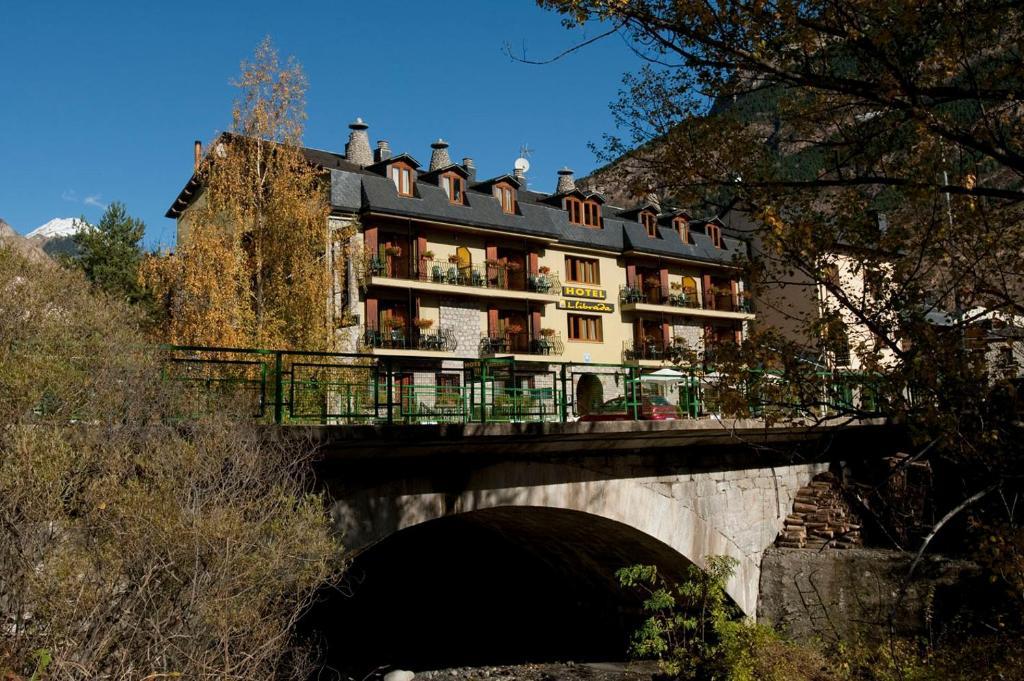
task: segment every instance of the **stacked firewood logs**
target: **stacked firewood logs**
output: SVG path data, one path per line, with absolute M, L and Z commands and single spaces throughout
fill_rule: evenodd
M 783 530 L 776 542 L 777 546 L 788 548 L 799 548 L 820 549 L 824 547 L 847 549 L 861 545 L 860 522 L 852 513 L 840 490 L 838 480 L 829 472 L 818 475 L 807 485 L 799 489 L 795 497 L 793 511 L 785 520 Z

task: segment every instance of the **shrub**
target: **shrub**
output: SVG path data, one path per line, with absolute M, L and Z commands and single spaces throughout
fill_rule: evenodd
M 0 626 L 0 678 L 30 677 L 45 666 L 47 677 L 67 679 L 134 678 L 161 675 L 189 678 L 277 678 L 301 673 L 302 652 L 290 646 L 292 627 L 317 588 L 337 575 L 341 550 L 332 535 L 321 497 L 309 491 L 305 456 L 270 442 L 251 426 L 230 418 L 230 409 L 184 423 L 173 417 L 187 412 L 186 395 L 174 384 L 160 380 L 160 357 L 139 330 L 139 320 L 123 303 L 91 292 L 81 275 L 32 263 L 0 249 Z

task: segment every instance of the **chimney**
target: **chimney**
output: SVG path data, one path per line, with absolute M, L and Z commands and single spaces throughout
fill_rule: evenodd
M 434 171 L 447 166 L 451 165 L 448 149 L 449 144 L 440 138 L 431 145 L 432 151 L 430 163 L 429 167 L 429 171 Z
M 558 171 L 558 180 L 555 193 L 560 195 L 574 191 L 576 188 L 573 175 L 573 171 L 567 167 L 564 167 Z
M 373 157 L 371 153 L 367 131 L 368 127 L 361 118 L 357 118 L 355 121 L 349 124 L 350 132 L 349 138 L 345 148 L 345 158 L 350 162 L 363 167 L 370 165 L 373 161 Z
M 467 157 L 463 157 L 462 164 L 467 172 L 469 182 L 476 182 L 476 170 L 473 158 Z
M 513 170 L 513 177 L 521 183 L 525 182 L 525 172 L 522 168 L 516 167 Z
M 194 140 L 194 172 L 198 170 L 201 163 L 202 157 L 202 142 L 199 140 Z
M 374 153 L 374 162 L 379 162 L 391 158 L 391 152 L 388 140 L 378 140 L 377 144 L 377 148 Z

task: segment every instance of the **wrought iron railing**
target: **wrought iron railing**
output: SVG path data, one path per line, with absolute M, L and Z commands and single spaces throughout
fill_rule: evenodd
M 548 356 L 557 356 L 563 354 L 564 346 L 560 333 L 535 335 L 525 332 L 482 335 L 479 346 L 480 357 L 486 357 L 505 354 L 518 354 Z
M 444 327 L 437 330 L 421 329 L 411 325 L 379 327 L 372 326 L 367 328 L 364 332 L 363 344 L 368 348 L 375 349 L 397 349 L 420 350 L 442 352 L 453 352 L 457 350 L 458 344 L 454 330 Z
M 371 258 L 367 268 L 371 276 L 386 277 L 415 280 L 440 284 L 488 289 L 555 294 L 560 291 L 561 283 L 558 274 L 550 271 L 533 273 L 525 272 L 520 268 L 503 264 L 489 264 L 467 265 L 423 259 L 418 263 L 408 263 L 408 268 L 397 268 L 383 259 Z
M 688 291 L 681 289 L 670 289 L 666 292 L 659 286 L 646 285 L 640 286 L 636 285 L 632 286 L 627 285 L 620 287 L 619 297 L 621 304 L 657 304 L 683 308 L 716 310 L 730 312 L 752 312 L 752 306 L 745 295 L 719 292 L 707 292 L 701 295 L 696 291 Z

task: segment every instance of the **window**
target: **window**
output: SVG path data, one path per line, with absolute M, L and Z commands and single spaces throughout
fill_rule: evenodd
M 706 232 L 713 244 L 717 248 L 722 248 L 721 232 L 719 227 L 711 222 L 706 225 Z
M 568 314 L 567 316 L 568 324 L 568 336 L 570 340 L 581 341 L 598 342 L 602 341 L 603 336 L 602 329 L 602 319 L 598 316 Z
M 403 163 L 396 163 L 391 166 L 391 178 L 401 196 L 413 196 L 412 169 Z
M 515 191 L 509 184 L 498 184 L 493 187 L 493 193 L 495 197 L 499 202 L 502 208 L 505 213 L 513 214 L 516 212 L 515 205 Z
M 689 238 L 689 228 L 688 221 L 684 218 L 678 217 L 673 220 L 673 223 L 680 237 L 681 241 L 685 244 L 690 243 Z
M 582 201 L 578 198 L 570 197 L 566 199 L 565 205 L 569 215 L 570 223 L 597 228 L 601 226 L 600 205 L 595 201 Z
M 645 211 L 640 213 L 640 221 L 646 231 L 648 236 L 653 238 L 657 237 L 657 219 L 654 213 L 649 211 Z
M 442 186 L 451 203 L 460 204 L 464 204 L 463 193 L 463 179 L 459 176 L 453 173 L 448 173 L 442 176 Z
M 566 255 L 565 260 L 567 281 L 576 283 L 600 285 L 599 263 L 596 259 L 580 258 Z

